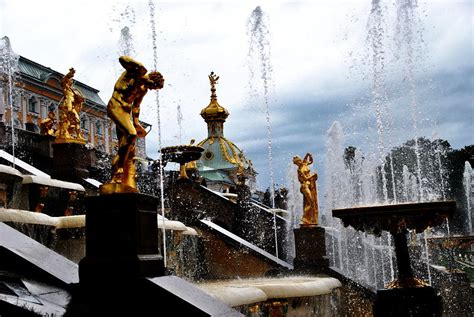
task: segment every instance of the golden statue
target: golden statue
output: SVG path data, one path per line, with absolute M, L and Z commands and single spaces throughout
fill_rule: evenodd
M 73 77 L 75 73 L 75 68 L 70 68 L 68 73 L 63 78 L 61 81 L 63 92 L 63 100 L 59 107 L 60 112 L 59 117 L 58 129 L 56 133 L 56 143 L 68 143 L 72 142 L 76 143 L 85 144 L 85 139 L 80 127 L 80 119 L 79 112 L 81 111 L 84 98 L 79 91 L 73 88 Z
M 107 110 L 108 115 L 115 124 L 118 141 L 118 151 L 112 161 L 112 178 L 111 182 L 101 186 L 100 190 L 101 194 L 123 193 L 132 192 L 138 192 L 136 184 L 135 149 L 136 141 L 138 137 L 144 138 L 148 132 L 142 127 L 139 121 L 140 105 L 144 97 L 150 88 L 154 90 L 163 88 L 164 80 L 160 72 L 154 71 L 147 73 L 147 69 L 139 62 L 128 56 L 120 56 L 119 61 L 125 69 L 115 84 L 112 96 L 108 103 Z
M 186 175 L 188 179 L 190 174 L 191 175 L 197 171 L 197 161 L 195 160 L 193 161 L 191 161 L 184 164 L 185 172 L 185 177 Z M 191 139 L 189 145 L 194 145 L 195 141 L 195 139 Z M 180 165 L 180 176 L 183 177 L 183 172 Z
M 298 166 L 298 179 L 301 185 L 300 191 L 303 195 L 303 215 L 301 221 L 301 226 L 305 227 L 318 226 L 318 205 L 317 192 L 316 181 L 318 176 L 316 172 L 311 175 L 309 167 L 313 162 L 313 156 L 308 152 L 302 160 L 298 155 L 293 158 L 293 163 Z
M 215 86 L 220 77 L 218 76 L 212 71 L 208 77 L 210 81 L 211 85 L 211 91 L 214 97 L 216 89 Z
M 71 136 L 75 136 L 77 139 L 86 141 L 83 133 L 81 129 L 80 115 L 78 114 L 81 112 L 84 100 L 84 97 L 81 95 L 79 91 L 75 90 L 74 91 L 75 93 L 73 105 L 71 111 L 68 112 L 68 116 L 69 126 L 68 131 Z
M 39 128 L 40 126 L 40 131 L 42 135 L 47 135 L 54 136 L 56 133 L 54 126 L 56 122 L 56 116 L 54 111 L 50 111 L 48 114 L 48 117 L 40 121 Z

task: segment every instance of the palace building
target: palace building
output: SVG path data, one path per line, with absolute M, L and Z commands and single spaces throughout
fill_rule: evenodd
M 48 117 L 48 112 L 53 111 L 59 118 L 58 107 L 63 97 L 61 82 L 64 74 L 19 55 L 18 64 L 18 72 L 14 75 L 15 81 L 13 91 L 13 105 L 9 104 L 8 87 L 8 80 L 5 73 L 0 73 L 0 121 L 7 126 L 11 126 L 11 111 L 13 107 L 13 123 L 16 129 L 40 133 L 39 122 Z M 99 95 L 99 90 L 74 79 L 73 87 L 79 91 L 84 98 L 83 108 L 80 114 L 81 127 L 89 147 L 93 147 L 100 152 L 111 154 L 117 143 L 113 124 L 107 115 L 106 105 Z M 145 138 L 139 138 L 137 154 L 141 157 L 146 157 L 145 148 Z M 144 124 L 145 129 L 151 125 Z

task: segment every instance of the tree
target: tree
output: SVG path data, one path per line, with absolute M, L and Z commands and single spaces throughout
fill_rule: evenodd
M 466 160 L 474 167 L 474 145 L 470 145 L 448 152 L 449 170 L 448 183 L 449 189 L 448 198 L 456 200 L 457 204 L 458 210 L 463 210 L 455 215 L 450 223 L 451 227 L 458 228 L 458 231 L 467 231 L 465 217 L 465 211 L 467 207 L 466 196 L 463 184 L 463 174 Z
M 423 137 L 421 137 L 416 140 L 412 139 L 407 141 L 400 146 L 393 148 L 385 158 L 384 170 L 387 186 L 387 192 L 389 200 L 398 201 L 402 201 L 407 199 L 406 195 L 407 175 L 422 189 L 422 193 L 417 193 L 418 198 L 429 196 L 432 198 L 436 196 L 441 199 L 447 190 L 446 181 L 448 170 L 448 164 L 447 153 L 452 150 L 449 141 L 438 139 L 432 141 Z M 393 187 L 395 184 L 395 191 Z
M 287 200 L 288 190 L 286 187 L 282 186 L 275 190 L 275 195 L 274 200 L 275 204 L 275 208 L 287 210 Z M 272 206 L 270 194 L 270 188 L 267 188 L 264 194 L 263 200 L 263 204 L 267 205 L 268 206 Z

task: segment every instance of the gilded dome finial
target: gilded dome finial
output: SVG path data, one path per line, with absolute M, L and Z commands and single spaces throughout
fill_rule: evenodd
M 218 79 L 219 81 L 219 76 L 217 76 L 212 70 L 209 76 L 208 74 L 208 76 L 210 81 L 211 87 L 211 100 L 217 100 L 216 89 L 215 84 L 216 86 Z
M 211 121 L 220 121 L 224 122 L 227 117 L 228 117 L 229 113 L 224 107 L 220 106 L 217 100 L 216 89 L 216 85 L 220 77 L 216 75 L 212 70 L 208 77 L 210 81 L 211 87 L 211 99 L 209 105 L 201 111 L 201 115 L 205 120 L 206 122 Z

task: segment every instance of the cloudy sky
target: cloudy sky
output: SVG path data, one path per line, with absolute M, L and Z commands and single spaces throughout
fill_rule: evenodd
M 198 113 L 208 104 L 210 94 L 207 76 L 212 70 L 221 76 L 217 90 L 219 102 L 231 113 L 225 125 L 225 136 L 236 143 L 254 163 L 259 173 L 258 184 L 263 189 L 269 185 L 268 143 L 263 88 L 259 66 L 259 54 L 249 56 L 250 40 L 248 21 L 255 7 L 260 5 L 264 13 L 266 66 L 271 70 L 268 74 L 268 102 L 272 133 L 273 168 L 276 184 L 284 184 L 292 156 L 314 152 L 317 170 L 324 170 L 327 131 L 336 119 L 340 122 L 346 135 L 345 144 L 371 151 L 377 138 L 377 128 L 371 96 L 374 79 L 374 42 L 368 30 L 375 20 L 379 22 L 380 48 L 377 58 L 383 58 L 383 76 L 386 129 L 390 130 L 386 145 L 397 145 L 416 135 L 447 139 L 455 149 L 474 143 L 473 132 L 474 128 L 473 81 L 474 67 L 473 0 L 418 1 L 418 7 L 409 6 L 410 0 L 380 0 L 381 14 L 370 13 L 373 7 L 372 0 L 334 1 L 155 1 L 155 17 L 158 70 L 164 75 L 166 82 L 160 93 L 160 102 L 163 146 L 206 138 L 206 125 Z M 154 63 L 149 1 L 52 1 L 0 0 L 0 36 L 8 35 L 16 53 L 65 74 L 72 65 L 77 70 L 75 78 L 100 90 L 100 97 L 107 103 L 121 68 L 117 60 L 123 50 L 123 44 L 120 40 L 121 29 L 129 27 L 132 55 L 151 69 Z M 154 95 L 150 92 L 143 103 L 142 119 L 154 125 L 153 130 L 147 138 L 148 155 L 157 157 L 157 114 Z M 177 111 L 179 105 L 183 118 L 179 126 Z

